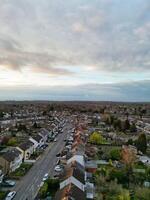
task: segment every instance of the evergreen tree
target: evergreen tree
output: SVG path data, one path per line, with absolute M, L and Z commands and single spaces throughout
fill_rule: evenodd
M 143 132 L 142 134 L 140 134 L 136 142 L 136 145 L 137 149 L 143 153 L 146 153 L 147 145 L 147 141 L 146 136 Z

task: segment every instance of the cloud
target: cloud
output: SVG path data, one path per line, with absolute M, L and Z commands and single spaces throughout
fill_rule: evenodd
M 59 100 L 61 101 L 66 100 L 70 101 L 71 100 L 75 100 L 90 101 L 88 100 L 97 101 L 111 101 L 138 102 L 149 102 L 150 96 L 149 89 L 150 91 L 150 81 L 140 81 L 138 82 L 131 82 L 119 84 L 85 84 L 74 86 L 60 86 L 40 87 L 36 88 L 38 87 L 26 86 L 10 87 L 0 87 L 1 92 L 0 95 L 0 99 L 3 100 Z
M 82 33 L 87 31 L 86 28 L 87 27 L 84 27 L 81 23 L 77 22 L 73 24 L 72 27 L 73 32 Z
M 0 65 L 16 70 L 22 71 L 25 67 L 29 67 L 34 72 L 54 74 L 59 76 L 64 75 L 68 76 L 73 75 L 72 68 L 66 70 L 64 66 L 81 66 L 82 69 L 86 71 L 86 67 L 93 66 L 93 69 L 99 73 L 102 71 L 109 72 L 125 72 L 129 73 L 147 71 L 145 72 L 150 72 L 149 58 L 150 58 L 150 44 L 148 41 L 150 40 L 149 29 L 149 0 L 137 1 L 139 0 L 132 1 L 128 0 L 123 2 L 116 0 L 91 0 L 93 1 L 74 0 L 70 1 L 66 0 L 47 0 L 43 1 L 39 0 L 12 0 L 8 0 L 6 1 L 0 0 L 0 27 L 4 27 L 0 31 Z M 62 66 L 60 70 L 59 66 Z
M 8 69 L 14 70 L 21 71 L 25 68 L 30 68 L 31 71 L 37 73 L 45 73 L 47 74 L 59 76 L 60 75 L 73 75 L 74 73 L 69 70 L 59 68 L 57 65 L 57 63 L 61 62 L 62 65 L 69 63 L 68 59 L 70 58 L 66 57 L 60 57 L 63 55 L 54 55 L 46 53 L 40 52 L 42 53 L 35 52 L 37 53 L 31 52 L 26 52 L 21 49 L 20 44 L 19 44 L 15 41 L 10 39 L 8 40 L 4 40 L 0 39 L 0 50 L 3 51 L 0 56 L 0 65 Z

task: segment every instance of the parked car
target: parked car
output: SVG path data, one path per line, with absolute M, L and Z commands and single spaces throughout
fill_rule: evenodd
M 6 180 L 2 182 L 2 186 L 7 187 L 11 187 L 15 186 L 16 182 L 15 184 L 15 181 L 10 180 Z
M 48 173 L 46 173 L 43 178 L 42 180 L 45 181 L 48 179 Z
M 57 153 L 56 156 L 56 157 L 60 157 L 61 155 L 61 153 Z
M 59 174 L 55 174 L 53 177 L 54 179 L 58 179 L 59 178 Z
M 57 142 L 57 139 L 55 137 L 54 142 Z
M 5 199 L 6 200 L 12 200 L 16 194 L 16 191 L 11 191 L 13 192 L 9 192 Z
M 57 165 L 54 170 L 57 172 L 61 172 L 62 171 L 62 167 L 59 165 Z
M 40 187 L 42 187 L 44 184 L 44 182 L 42 181 L 39 186 Z
M 44 144 L 41 146 L 42 149 L 46 149 L 48 146 L 48 144 Z

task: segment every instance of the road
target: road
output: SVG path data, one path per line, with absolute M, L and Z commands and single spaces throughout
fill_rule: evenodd
M 57 142 L 56 142 L 47 148 L 43 154 L 35 163 L 28 173 L 21 179 L 17 185 L 13 188 L 17 193 L 14 199 L 15 200 L 26 200 L 26 199 L 30 200 L 34 200 L 39 190 L 39 185 L 40 185 L 45 174 L 45 173 L 49 173 L 50 176 L 52 176 L 54 172 L 54 168 L 58 159 L 56 156 L 56 154 L 60 152 L 63 148 L 65 144 L 64 140 L 67 136 L 68 129 L 69 131 L 71 127 L 69 124 L 66 124 L 66 125 L 62 134 L 59 134 L 57 138 L 58 139 Z

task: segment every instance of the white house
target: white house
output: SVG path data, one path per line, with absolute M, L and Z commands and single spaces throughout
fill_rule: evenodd
M 44 141 L 42 137 L 43 136 L 37 135 L 34 136 L 29 138 L 30 141 L 33 142 L 34 146 L 34 151 L 38 148 L 40 148 L 44 143 Z

